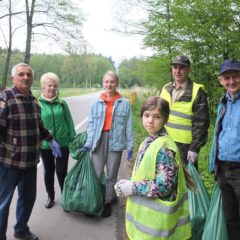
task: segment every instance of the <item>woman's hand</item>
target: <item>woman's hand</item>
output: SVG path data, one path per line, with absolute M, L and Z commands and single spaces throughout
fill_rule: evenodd
M 49 143 L 50 146 L 52 151 L 53 156 L 56 158 L 62 157 L 59 144 L 54 140 L 51 140 Z

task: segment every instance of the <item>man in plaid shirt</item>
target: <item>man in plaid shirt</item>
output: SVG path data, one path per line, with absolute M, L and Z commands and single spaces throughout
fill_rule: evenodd
M 48 130 L 44 128 L 40 114 L 40 108 L 37 101 L 33 96 L 31 92 L 31 87 L 34 75 L 32 68 L 28 64 L 20 63 L 13 67 L 11 77 L 13 84 L 11 89 L 1 91 L 0 96 L 0 240 L 6 240 L 6 233 L 9 209 L 15 189 L 18 186 L 18 196 L 16 214 L 16 223 L 14 227 L 14 237 L 27 240 L 37 240 L 38 237 L 31 233 L 27 224 L 33 208 L 36 196 L 36 187 L 37 165 L 39 161 L 39 149 L 41 140 L 45 139 L 49 141 L 52 148 L 53 155 L 56 157 L 61 154 L 58 144 L 54 141 L 52 136 Z

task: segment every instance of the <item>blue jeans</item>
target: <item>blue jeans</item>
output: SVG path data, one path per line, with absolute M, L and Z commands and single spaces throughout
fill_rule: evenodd
M 239 240 L 240 238 L 240 216 L 239 212 L 240 206 L 240 163 L 231 163 L 223 162 L 219 161 L 219 172 L 217 176 L 217 180 L 221 191 L 223 203 L 223 207 L 229 238 L 229 240 Z
M 8 168 L 0 165 L 0 240 L 6 240 L 6 234 L 8 221 L 9 209 L 16 186 L 18 189 L 18 195 L 16 211 L 16 223 L 14 227 L 14 231 L 16 235 L 22 236 L 29 231 L 27 224 L 30 217 L 35 200 L 36 196 L 36 175 L 37 171 L 36 167 L 24 170 L 13 168 Z

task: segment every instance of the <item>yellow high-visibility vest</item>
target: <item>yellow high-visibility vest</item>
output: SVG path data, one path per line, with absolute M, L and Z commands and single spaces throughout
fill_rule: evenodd
M 194 83 L 193 84 L 192 98 L 190 102 L 178 101 L 172 104 L 172 100 L 171 96 L 164 86 L 160 95 L 160 97 L 161 97 L 167 101 L 168 101 L 170 109 L 169 119 L 165 127 L 168 133 L 173 139 L 174 141 L 189 144 L 192 142 L 192 119 L 193 113 L 192 111 L 193 103 L 196 98 L 199 88 L 203 88 L 204 90 L 204 86 L 200 84 Z
M 128 197 L 126 208 L 126 229 L 129 239 L 134 240 L 183 240 L 191 238 L 191 231 L 189 211 L 188 198 L 185 179 L 177 147 L 171 137 L 167 135 L 167 136 L 160 137 L 152 142 L 146 151 L 136 172 L 134 167 L 132 178 L 133 181 L 141 181 L 147 179 L 151 180 L 155 178 L 157 154 L 163 145 L 176 152 L 176 160 L 179 166 L 178 179 L 177 196 L 174 201 L 164 201 L 159 198 L 151 198 L 135 195 Z

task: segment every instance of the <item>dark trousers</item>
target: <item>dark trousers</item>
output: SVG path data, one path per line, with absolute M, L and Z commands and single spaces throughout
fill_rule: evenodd
M 62 157 L 61 158 L 57 158 L 55 159 L 53 155 L 51 150 L 40 150 L 42 160 L 44 169 L 44 179 L 46 190 L 49 196 L 50 197 L 54 198 L 54 192 L 55 194 L 54 185 L 54 174 L 56 170 L 56 173 L 61 191 L 62 193 L 64 182 L 64 180 L 67 174 L 68 163 L 69 153 L 69 149 L 66 147 L 62 147 L 61 150 Z
M 14 227 L 14 231 L 16 235 L 22 236 L 30 230 L 27 224 L 29 219 L 35 202 L 36 194 L 36 176 L 37 172 L 36 167 L 28 168 L 24 170 L 19 169 L 15 168 L 11 168 L 0 166 L 0 240 L 6 240 L 6 234 L 8 219 L 9 209 L 16 186 L 18 190 L 18 196 L 16 210 L 16 223 Z
M 217 176 L 217 180 L 221 191 L 223 203 L 224 212 L 229 238 L 229 240 L 239 240 L 240 238 L 240 216 L 239 212 L 240 204 L 240 163 L 226 164 L 228 163 L 224 162 L 219 164 L 219 171 Z

